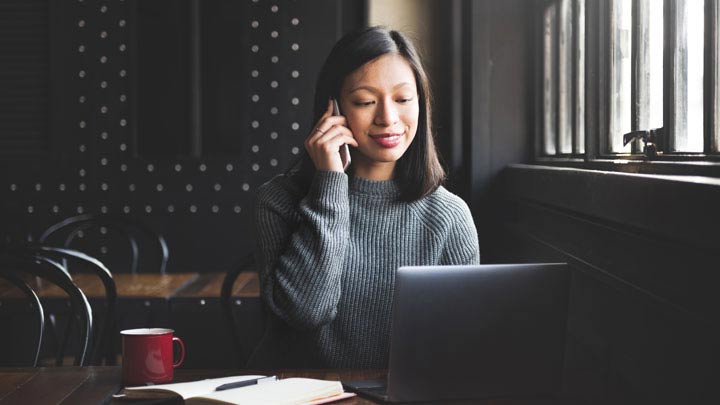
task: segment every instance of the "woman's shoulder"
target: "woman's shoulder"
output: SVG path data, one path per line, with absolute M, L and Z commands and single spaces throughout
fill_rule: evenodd
M 446 229 L 456 223 L 469 221 L 472 222 L 472 216 L 469 208 L 466 202 L 459 196 L 451 192 L 441 185 L 432 193 L 410 204 L 412 210 L 416 212 L 423 220 L 433 225 L 432 228 Z
M 283 173 L 275 176 L 260 186 L 257 193 L 257 198 L 259 202 L 267 201 L 290 200 L 297 200 L 301 198 L 302 194 L 302 188 L 299 179 L 295 173 Z
M 469 208 L 466 202 L 459 196 L 449 191 L 443 186 L 439 186 L 436 190 L 424 198 L 419 201 L 425 200 L 425 204 L 443 211 L 456 212 L 469 212 Z

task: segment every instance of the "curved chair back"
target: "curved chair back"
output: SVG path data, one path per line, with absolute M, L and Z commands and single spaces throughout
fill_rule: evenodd
M 255 260 L 253 254 L 249 254 L 242 260 L 240 264 L 226 274 L 223 280 L 221 290 L 220 301 L 221 307 L 227 328 L 231 336 L 235 353 L 234 359 L 237 367 L 244 367 L 243 361 L 240 361 L 243 351 L 240 328 L 235 319 L 233 308 L 232 295 L 234 285 L 241 272 L 253 270 L 255 264 Z
M 101 365 L 103 355 L 107 353 L 115 326 L 116 317 L 117 295 L 116 285 L 111 272 L 100 260 L 76 250 L 42 245 L 30 245 L 24 250 L 51 259 L 68 259 L 86 264 L 101 281 L 105 291 L 105 308 L 101 323 L 98 327 L 94 328 L 95 332 L 89 364 L 94 365 Z M 66 333 L 62 339 L 66 339 L 69 333 Z M 62 346 L 66 345 L 63 341 Z
M 70 275 L 63 266 L 56 262 L 41 256 L 30 256 L 17 255 L 0 257 L 0 267 L 10 271 L 21 272 L 43 278 L 55 284 L 68 294 L 73 315 L 69 318 L 71 322 L 77 320 L 80 331 L 80 347 L 74 361 L 74 366 L 83 366 L 87 364 L 86 355 L 89 348 L 92 331 L 93 321 L 91 308 L 85 295 L 74 283 Z M 62 346 L 55 363 L 61 365 L 64 348 Z
M 36 341 L 32 355 L 32 359 L 31 361 L 32 367 L 37 367 L 38 362 L 42 345 L 45 319 L 43 307 L 36 293 L 26 282 L 16 275 L 13 271 L 0 267 L 0 278 L 3 278 L 8 281 L 16 287 L 27 297 L 30 302 L 31 307 L 35 309 L 37 324 L 37 336 L 34 340 Z
M 132 253 L 131 264 L 130 268 L 132 273 L 137 273 L 139 266 L 139 252 L 138 235 L 151 240 L 159 252 L 159 265 L 158 269 L 161 274 L 165 274 L 169 257 L 169 248 L 164 237 L 143 223 L 124 216 L 105 214 L 84 214 L 67 218 L 47 228 L 39 239 L 39 243 L 46 243 L 59 235 L 65 235 L 63 246 L 68 247 L 81 232 L 91 228 L 107 227 L 118 231 L 128 239 Z

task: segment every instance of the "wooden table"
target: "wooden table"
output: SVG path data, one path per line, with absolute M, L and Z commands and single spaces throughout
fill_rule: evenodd
M 56 367 L 54 368 L 0 368 L 0 405 L 53 404 L 100 404 L 111 400 L 113 404 L 142 404 L 138 401 L 112 400 L 111 396 L 121 390 L 121 367 Z M 382 371 L 330 371 L 326 370 L 302 371 L 286 371 L 276 372 L 224 370 L 223 371 L 177 370 L 174 382 L 179 382 L 232 375 L 253 374 L 274 374 L 281 378 L 294 377 L 304 377 L 334 380 L 349 379 L 364 379 L 379 378 L 386 374 Z M 342 405 L 355 404 L 375 404 L 375 402 L 360 398 L 355 398 L 337 403 Z M 169 400 L 161 403 L 178 403 L 178 401 Z
M 199 274 L 197 278 L 180 290 L 176 292 L 175 297 L 180 298 L 196 298 L 219 297 L 225 273 L 207 273 Z M 260 287 L 258 275 L 254 272 L 241 272 L 238 276 L 233 286 L 232 296 L 238 298 L 259 298 L 260 294 Z
M 134 299 L 167 299 L 178 296 L 204 298 L 219 297 L 221 288 L 225 273 L 214 272 L 212 273 L 182 273 L 152 274 L 148 273 L 134 274 L 121 273 L 113 275 L 115 282 L 119 299 L 129 298 Z M 234 285 L 233 292 L 233 297 L 250 298 L 259 298 L 259 282 L 256 272 L 242 272 L 238 277 Z M 85 294 L 90 299 L 103 299 L 105 295 L 103 285 L 97 276 L 87 273 L 72 274 L 74 282 Z M 26 280 L 41 298 L 63 298 L 67 296 L 60 288 L 49 282 L 44 281 L 35 277 L 31 277 Z M 0 299 L 7 298 L 18 298 L 23 297 L 22 293 L 5 281 L 0 279 Z
M 198 278 L 198 273 L 181 273 L 177 274 L 114 274 L 113 278 L 117 287 L 118 298 L 168 298 Z M 81 273 L 72 276 L 75 283 L 86 295 L 90 299 L 104 298 L 105 294 L 103 286 L 99 278 L 93 274 Z M 62 297 L 66 295 L 61 289 L 54 285 L 48 285 L 40 290 L 39 297 Z
M 144 402 L 113 400 L 111 396 L 121 390 L 121 367 L 56 367 L 54 368 L 0 368 L 0 405 L 53 404 L 95 404 L 111 402 L 113 404 L 141 404 Z M 387 373 L 382 370 L 290 370 L 284 371 L 232 370 L 176 370 L 175 382 L 180 382 L 233 375 L 253 374 L 276 375 L 280 378 L 301 377 L 335 380 L 357 380 L 382 378 Z M 492 400 L 457 401 L 443 402 L 454 404 L 498 405 L 567 405 L 579 403 L 570 399 L 564 400 L 507 400 L 496 399 Z M 344 401 L 336 402 L 340 405 L 373 404 L 379 403 L 359 396 Z M 153 404 L 181 402 L 171 400 L 162 402 L 154 401 Z

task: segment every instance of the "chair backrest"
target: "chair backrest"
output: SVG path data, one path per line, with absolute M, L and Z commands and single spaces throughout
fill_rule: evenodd
M 111 272 L 101 261 L 84 253 L 71 249 L 54 247 L 43 245 L 29 245 L 23 249 L 25 252 L 32 253 L 51 259 L 56 259 L 69 260 L 85 264 L 102 282 L 105 292 L 105 307 L 103 316 L 99 325 L 94 328 L 95 333 L 90 358 L 88 364 L 93 365 L 102 365 L 103 357 L 108 352 L 115 326 L 116 316 L 117 294 L 116 285 Z
M 30 303 L 30 307 L 34 309 L 36 324 L 37 322 L 37 334 L 33 341 L 37 342 L 33 345 L 32 344 L 33 350 L 29 364 L 36 368 L 38 362 L 42 345 L 45 319 L 43 306 L 34 290 L 22 279 L 14 272 L 3 267 L 0 267 L 0 277 L 6 280 L 12 284 L 24 294 L 28 299 Z
M 92 334 L 93 320 L 91 308 L 85 295 L 74 283 L 71 276 L 62 265 L 50 259 L 41 256 L 29 255 L 7 255 L 0 257 L 0 267 L 8 272 L 23 273 L 43 278 L 55 284 L 68 294 L 72 316 L 69 318 L 70 322 L 77 321 L 80 329 L 80 342 L 79 349 L 75 357 L 74 365 L 83 366 L 87 364 L 87 352 L 90 346 L 90 341 Z M 62 364 L 62 352 L 65 347 L 61 347 L 57 360 Z
M 232 296 L 234 285 L 240 273 L 253 270 L 255 266 L 254 254 L 249 254 L 243 258 L 238 266 L 228 272 L 224 277 L 221 289 L 220 302 L 227 329 L 229 331 L 235 352 L 235 365 L 240 368 L 245 366 L 245 360 L 240 358 L 243 356 L 244 350 L 242 343 L 240 327 L 237 323 L 234 314 Z
M 146 252 L 139 242 L 148 241 L 155 245 L 159 260 L 157 271 L 163 275 L 166 271 L 169 255 L 169 249 L 165 238 L 160 234 L 145 224 L 139 221 L 126 216 L 106 214 L 83 214 L 65 219 L 47 228 L 38 239 L 43 244 L 54 241 L 58 238 L 63 237 L 62 247 L 70 247 L 74 240 L 85 231 L 94 228 L 108 228 L 118 232 L 128 241 L 132 253 L 130 269 L 132 273 L 138 272 L 140 260 L 140 252 Z

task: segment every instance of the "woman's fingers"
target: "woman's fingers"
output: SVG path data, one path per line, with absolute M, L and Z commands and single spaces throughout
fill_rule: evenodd
M 348 144 L 357 147 L 357 141 L 353 138 L 352 133 L 347 127 L 341 126 L 333 126 L 326 132 L 319 135 L 308 138 L 305 142 L 305 147 L 318 170 L 322 170 L 343 171 L 342 159 L 340 158 L 339 149 L 344 144 Z
M 305 140 L 305 147 L 308 153 L 318 170 L 324 170 L 343 171 L 342 159 L 340 158 L 339 149 L 343 144 L 349 144 L 357 148 L 358 144 L 349 128 L 347 126 L 347 120 L 343 115 L 332 116 L 333 110 L 332 100 L 329 100 L 327 110 L 314 126 L 312 131 Z
M 333 103 L 333 99 L 328 99 L 328 104 L 326 110 L 326 114 L 330 117 L 333 113 L 334 108 Z
M 336 135 L 338 131 L 342 132 L 346 132 L 352 138 L 352 132 L 347 128 L 343 126 L 334 126 L 325 131 L 315 131 L 311 136 L 306 139 L 306 143 L 308 143 L 312 145 L 316 144 L 319 140 L 324 139 L 328 139 Z
M 313 128 L 313 132 L 309 136 L 311 137 L 316 135 L 319 133 L 324 133 L 331 129 L 334 126 L 347 126 L 347 119 L 343 116 L 329 116 L 327 117 L 323 116 L 318 122 L 318 124 Z
M 344 144 L 346 143 L 351 145 L 357 147 L 357 142 L 354 138 L 351 131 L 347 128 L 342 126 L 334 126 L 327 131 L 321 134 L 319 133 L 312 137 L 306 140 L 306 146 L 313 149 L 319 148 L 326 143 L 339 144 Z
M 352 138 L 352 134 L 347 127 L 343 125 L 346 121 L 345 121 L 344 117 L 336 116 L 329 119 L 325 121 L 320 124 L 321 126 L 316 127 L 310 135 L 306 139 L 306 144 L 315 144 L 319 138 L 320 139 L 324 137 L 329 133 L 336 133 L 337 130 L 343 131 L 347 131 Z M 338 123 L 335 125 L 329 125 L 327 124 Z
M 322 135 L 314 139 L 311 143 L 315 145 L 322 145 L 328 143 L 340 145 L 345 144 L 349 144 L 355 147 L 359 146 L 354 138 L 351 131 L 347 128 L 342 126 L 334 126 Z
M 324 122 L 323 121 L 328 118 L 332 116 L 333 108 L 331 103 L 329 101 L 328 106 L 328 107 L 326 110 L 323 114 L 318 121 L 318 123 Z M 317 127 L 318 126 L 314 127 L 317 128 Z

